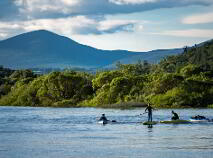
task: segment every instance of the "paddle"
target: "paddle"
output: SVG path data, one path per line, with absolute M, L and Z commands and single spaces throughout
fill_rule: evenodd
M 139 115 L 141 116 L 145 114 L 149 112 L 145 112 L 141 114 Z

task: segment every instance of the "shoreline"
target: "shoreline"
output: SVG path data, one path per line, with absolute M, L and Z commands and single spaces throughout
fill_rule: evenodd
M 95 108 L 112 109 L 133 109 L 140 108 L 144 108 L 148 105 L 146 103 L 136 102 L 123 102 L 125 103 L 113 104 L 96 105 L 92 106 L 84 105 L 79 105 L 73 106 L 73 105 L 55 106 L 48 106 L 42 105 L 32 106 L 12 105 L 0 105 L 0 107 L 27 107 L 44 108 Z M 183 106 L 171 106 L 167 105 L 159 106 L 151 105 L 155 108 L 160 109 L 212 109 L 213 107 L 201 107 Z

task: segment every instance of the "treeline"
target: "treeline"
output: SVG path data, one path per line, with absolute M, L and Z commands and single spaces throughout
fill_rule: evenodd
M 96 72 L 96 75 L 92 74 L 67 70 L 63 72 L 53 72 L 49 74 L 38 76 L 34 75 L 31 70 L 20 70 L 0 78 L 2 79 L 0 92 L 1 96 L 0 101 L 0 105 L 31 106 L 74 107 L 88 106 L 97 107 L 120 107 L 120 105 L 124 105 L 128 107 L 128 105 L 134 106 L 134 103 L 150 103 L 158 107 L 213 107 L 213 42 L 211 41 L 200 46 L 195 46 L 191 48 L 186 48 L 182 54 L 177 56 L 169 56 L 164 59 L 158 64 L 154 65 L 144 61 L 140 61 L 136 64 L 128 64 L 124 65 L 117 62 L 117 69 L 113 70 Z
M 11 80 L 6 79 L 15 71 L 7 68 L 4 68 L 1 64 L 0 66 L 0 98 L 3 94 L 4 95 L 8 94 L 11 90 L 12 85 L 13 85 L 16 83 Z

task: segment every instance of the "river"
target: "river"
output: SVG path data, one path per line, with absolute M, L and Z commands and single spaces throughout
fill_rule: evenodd
M 165 124 L 159 124 L 155 125 L 151 128 L 140 123 L 147 119 L 147 115 L 138 115 L 145 110 L 142 108 L 131 110 L 104 109 L 92 108 L 43 108 L 21 107 L 0 107 L 0 158 L 97 158 L 183 158 L 213 158 L 213 123 L 181 124 L 177 125 Z M 201 114 L 213 119 L 213 109 L 173 109 L 178 113 L 182 119 L 189 119 L 191 116 Z M 168 120 L 171 116 L 171 110 L 164 109 L 153 112 L 153 119 L 158 121 L 163 120 Z M 113 124 L 102 125 L 97 123 L 97 119 L 104 112 L 109 120 L 117 120 L 117 123 Z

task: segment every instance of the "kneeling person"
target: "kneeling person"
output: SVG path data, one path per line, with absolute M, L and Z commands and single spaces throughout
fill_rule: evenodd
M 100 121 L 108 121 L 105 115 L 106 114 L 102 114 L 102 115 L 99 120 Z
M 179 120 L 179 118 L 178 114 L 173 111 L 172 112 L 173 115 L 172 120 Z

